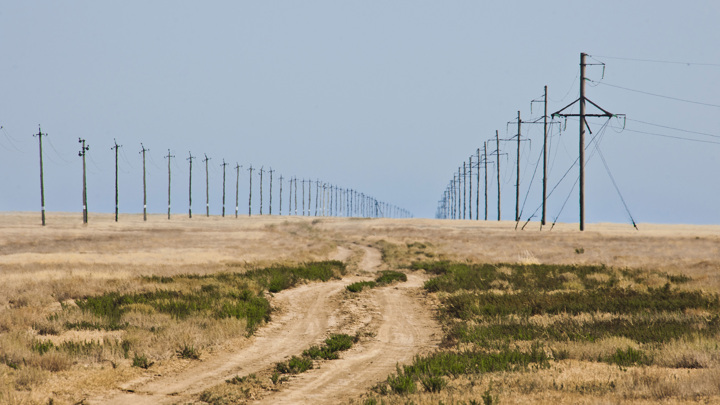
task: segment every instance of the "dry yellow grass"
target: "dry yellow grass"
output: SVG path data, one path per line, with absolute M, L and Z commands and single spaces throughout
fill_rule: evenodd
M 720 293 L 720 226 L 668 226 L 640 224 L 639 232 L 626 225 L 590 224 L 582 234 L 572 225 L 559 224 L 551 231 L 540 231 L 534 222 L 523 231 L 514 231 L 514 223 L 477 221 L 302 218 L 290 217 L 192 218 L 176 214 L 170 222 L 162 215 L 151 215 L 146 223 L 140 215 L 123 215 L 117 224 L 111 215 L 90 215 L 90 225 L 83 226 L 79 214 L 49 213 L 47 227 L 40 227 L 37 213 L 0 213 L 0 356 L 8 356 L 11 362 L 24 362 L 31 366 L 14 369 L 0 363 L 0 403 L 46 403 L 51 396 L 59 403 L 73 402 L 141 375 L 143 371 L 128 366 L 129 360 L 108 349 L 88 357 L 40 356 L 28 348 L 32 340 L 118 342 L 129 339 L 156 361 L 160 371 L 188 367 L 188 362 L 172 356 L 177 345 L 188 344 L 207 350 L 243 341 L 243 324 L 190 318 L 180 323 L 158 315 L 148 316 L 140 306 L 125 314 L 125 321 L 140 325 L 156 324 L 166 332 L 155 337 L 104 331 L 82 332 L 67 330 L 47 317 L 75 298 L 113 291 L 133 293 L 149 286 L 138 281 L 140 276 L 168 276 L 233 271 L 275 263 L 298 262 L 330 258 L 339 246 L 345 246 L 351 270 L 361 259 L 361 245 L 385 247 L 390 254 L 386 259 L 391 266 L 401 267 L 413 260 L 442 259 L 491 263 L 602 264 L 612 267 L 656 270 L 693 277 L 687 287 Z M 617 366 L 572 360 L 554 364 L 551 369 L 528 373 L 490 375 L 474 380 L 455 380 L 456 390 L 445 393 L 404 398 L 418 404 L 478 398 L 491 386 L 507 402 L 561 402 L 592 403 L 588 398 L 604 398 L 609 402 L 694 401 L 720 394 L 720 356 L 707 355 L 717 346 L 717 338 L 670 342 L 654 352 L 659 365 L 670 367 L 692 358 L 706 368 L 693 370 L 671 369 L 658 366 L 620 370 Z M 577 359 L 598 354 L 629 342 L 603 342 L 596 346 L 568 344 L 567 350 Z M 604 388 L 607 381 L 614 381 L 617 388 L 612 393 Z M 568 275 L 567 289 L 578 287 Z M 89 316 L 76 311 L 77 321 Z M 551 322 L 540 318 L 533 322 Z

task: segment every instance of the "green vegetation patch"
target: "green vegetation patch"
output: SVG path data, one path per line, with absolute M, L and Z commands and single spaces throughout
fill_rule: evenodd
M 359 292 L 366 288 L 373 288 L 377 286 L 382 286 L 394 283 L 394 282 L 399 281 L 403 282 L 407 281 L 407 274 L 398 271 L 387 270 L 379 272 L 380 274 L 375 281 L 362 281 L 353 283 L 347 286 L 346 289 L 351 292 Z
M 271 309 L 263 291 L 276 292 L 295 286 L 300 280 L 317 281 L 326 281 L 345 273 L 345 264 L 338 261 L 310 262 L 296 267 L 282 266 L 251 270 L 245 273 L 221 273 L 201 276 L 189 274 L 172 277 L 146 277 L 145 281 L 162 284 L 164 288 L 153 291 L 127 294 L 112 293 L 76 300 L 77 306 L 84 311 L 100 317 L 103 323 L 69 323 L 65 326 L 80 329 L 98 329 L 113 330 L 123 329 L 128 326 L 121 322 L 122 316 L 136 304 L 147 305 L 157 312 L 167 314 L 177 319 L 184 319 L 192 315 L 210 316 L 216 319 L 229 318 L 245 319 L 247 323 L 247 331 L 252 332 L 263 322 L 269 321 Z

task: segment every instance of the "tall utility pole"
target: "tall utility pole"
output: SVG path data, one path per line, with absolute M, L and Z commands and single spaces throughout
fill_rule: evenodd
M 463 215 L 463 211 L 462 211 L 464 200 L 462 196 L 462 192 L 461 188 L 462 182 L 462 176 L 460 167 L 458 167 L 457 186 L 457 194 L 458 212 L 457 219 L 461 219 L 461 215 Z M 463 218 L 464 220 L 464 215 Z
M 463 186 L 462 190 L 463 194 L 463 219 L 466 219 L 466 213 L 467 203 L 466 205 L 467 198 L 467 194 L 466 192 L 467 188 L 466 186 L 467 182 L 466 169 L 466 165 L 464 161 L 463 163 L 463 171 L 462 178 Z
M 517 154 L 516 158 L 517 162 L 516 183 L 516 193 L 515 216 L 515 220 L 516 222 L 520 220 L 519 205 L 519 200 L 520 192 L 519 194 L 520 176 L 520 164 L 521 130 L 521 122 L 520 111 L 518 111 L 517 122 L 518 127 L 517 138 Z
M 115 222 L 118 222 L 119 206 L 118 180 L 118 149 L 123 146 L 118 144 L 114 138 L 114 146 L 110 149 L 115 151 Z
M 314 215 L 317 216 L 318 216 L 318 212 L 319 194 L 319 188 L 320 182 L 318 178 L 315 182 L 316 186 L 316 191 L 315 206 L 315 210 Z
M 138 153 L 142 154 L 143 166 L 143 220 L 147 222 L 147 204 L 146 181 L 146 152 L 150 150 L 143 147 L 145 146 L 141 142 L 141 151 Z
M 271 167 L 270 170 L 268 172 L 270 177 L 269 186 L 269 215 L 272 215 L 272 191 L 273 173 L 274 171 Z
M 473 198 L 472 191 L 472 185 L 473 181 L 472 174 L 472 155 L 470 155 L 468 163 L 468 176 L 466 182 L 467 180 L 469 185 L 468 202 L 468 219 L 472 220 L 472 196 Z M 479 170 L 479 162 L 478 164 L 478 172 Z
M 298 208 L 297 199 L 297 179 L 295 176 L 294 181 L 294 204 L 295 208 L 294 210 L 294 214 L 297 215 Z
M 238 218 L 239 202 L 239 178 L 240 168 L 243 167 L 236 162 L 236 168 L 235 166 L 236 172 L 236 179 L 235 208 L 235 218 Z
M 226 168 L 228 164 L 225 161 L 223 157 L 223 162 L 221 165 L 223 169 L 223 183 L 222 192 L 223 190 L 222 197 L 222 217 L 225 217 L 225 209 L 226 185 Z
M 260 215 L 263 215 L 263 180 L 264 166 L 261 166 L 261 168 L 259 172 L 260 178 Z
M 311 216 L 311 204 L 312 184 L 312 180 L 308 179 L 307 181 L 308 187 L 308 201 L 307 216 Z
M 580 57 L 580 93 L 579 98 L 560 110 L 552 114 L 552 117 L 558 116 L 563 117 L 575 116 L 579 118 L 579 159 L 578 157 L 579 169 L 579 225 L 580 231 L 584 231 L 585 215 L 585 127 L 587 126 L 586 117 L 604 117 L 611 118 L 616 115 L 605 110 L 590 100 L 585 97 L 585 66 L 597 64 L 586 64 L 586 58 L 587 54 L 581 52 Z M 579 114 L 571 114 L 563 113 L 563 111 L 579 101 Z M 603 113 L 587 114 L 585 110 L 586 105 L 586 100 Z M 602 62 L 598 64 L 604 65 Z
M 305 186 L 306 180 L 304 179 L 301 180 L 302 185 L 301 206 L 302 208 L 301 215 L 304 216 L 306 215 L 305 204 Z
M 204 154 L 204 157 L 203 162 L 205 163 L 206 175 L 206 217 L 209 217 L 209 168 L 208 163 L 211 158 L 208 158 L 206 154 Z
M 196 158 L 195 156 L 192 156 L 191 152 L 189 152 L 189 156 L 187 159 L 189 162 L 189 209 L 188 214 L 189 212 L 189 218 L 192 218 L 192 160 Z
M 168 149 L 168 155 L 164 157 L 168 159 L 168 220 L 170 219 L 171 211 L 171 158 L 176 157 L 170 153 L 170 149 Z
M 500 131 L 496 130 L 496 145 L 497 149 L 496 154 L 497 163 L 496 161 L 497 171 L 497 181 L 498 193 L 497 191 L 498 199 L 498 203 L 497 207 L 498 219 L 496 220 L 501 221 L 501 197 L 500 190 L 501 192 L 500 177 L 500 160 L 499 155 L 500 157 L 499 138 L 499 132 Z
M 279 210 L 278 208 L 279 215 L 282 215 L 282 191 L 283 181 L 283 177 L 282 174 L 279 178 L 280 185 L 279 190 Z
M 89 145 L 86 146 L 86 142 L 85 139 L 79 138 L 79 143 L 81 143 L 81 148 L 78 154 L 82 158 L 83 166 L 83 190 L 82 194 L 83 204 L 83 223 L 86 224 L 88 223 L 87 192 L 86 181 L 86 160 L 85 158 L 87 150 L 89 150 Z
M 253 169 L 252 165 L 248 168 L 249 174 L 249 190 L 248 211 L 248 216 L 251 216 L 252 208 L 252 175 Z
M 480 179 L 480 150 L 481 149 L 477 148 L 477 172 L 476 177 L 477 175 L 476 200 L 476 215 L 475 219 L 478 220 L 480 219 L 479 214 L 479 199 L 480 193 L 479 195 Z
M 41 205 L 41 212 L 42 226 L 46 225 L 45 211 L 44 188 L 44 177 L 43 162 L 42 141 L 42 137 L 48 135 L 41 132 L 41 129 L 39 125 L 38 135 L 37 133 L 32 136 L 37 136 L 39 141 L 39 153 L 40 171 Z
M 544 127 L 543 150 L 543 187 L 542 210 L 541 225 L 545 226 L 546 222 L 546 211 L 547 189 L 547 151 L 548 131 L 547 120 L 548 116 L 547 107 L 548 103 L 547 86 L 546 84 L 544 87 L 544 112 L 543 119 Z
M 487 165 L 488 161 L 487 156 L 487 142 L 488 141 L 484 142 L 484 159 L 485 183 L 484 192 L 485 190 L 484 197 L 485 208 L 484 213 L 484 220 L 487 221 L 488 219 L 488 176 Z M 479 155 L 479 151 L 478 149 L 478 153 Z

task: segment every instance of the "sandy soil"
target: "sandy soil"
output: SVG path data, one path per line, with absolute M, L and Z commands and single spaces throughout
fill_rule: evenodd
M 294 404 L 301 403 L 334 404 L 347 397 L 359 395 L 393 371 L 396 363 L 406 362 L 422 351 L 426 351 L 436 346 L 440 337 L 439 327 L 421 303 L 419 294 L 426 275 L 411 274 L 406 282 L 394 287 L 379 288 L 369 291 L 356 300 L 343 299 L 344 287 L 352 282 L 372 278 L 355 276 L 329 282 L 308 284 L 278 293 L 272 298 L 272 305 L 281 310 L 266 327 L 262 328 L 242 347 L 216 354 L 197 365 L 179 372 L 140 378 L 122 386 L 120 391 L 87 402 L 91 404 L 151 404 L 188 402 L 201 392 L 237 375 L 241 376 L 259 372 L 322 341 L 331 332 L 355 333 L 360 330 L 367 335 L 374 335 L 371 339 L 365 340 L 343 355 L 341 359 L 324 363 L 321 368 L 309 371 L 283 385 L 283 389 L 263 399 L 260 403 L 275 404 Z M 364 254 L 359 266 L 359 272 L 372 274 L 382 266 L 380 251 L 359 245 Z M 348 258 L 352 251 L 341 246 L 332 257 L 338 259 Z

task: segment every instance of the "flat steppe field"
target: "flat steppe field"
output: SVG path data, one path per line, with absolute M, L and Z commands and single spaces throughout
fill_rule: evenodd
M 534 222 L 517 231 L 513 222 L 415 219 L 370 219 L 282 216 L 225 216 L 149 215 L 147 222 L 139 215 L 91 214 L 86 226 L 80 214 L 48 213 L 44 228 L 37 213 L 1 213 L 0 218 L 0 404 L 250 403 L 379 404 L 610 403 L 720 403 L 720 226 L 652 225 L 590 224 L 580 233 L 576 224 L 558 224 L 551 230 Z

